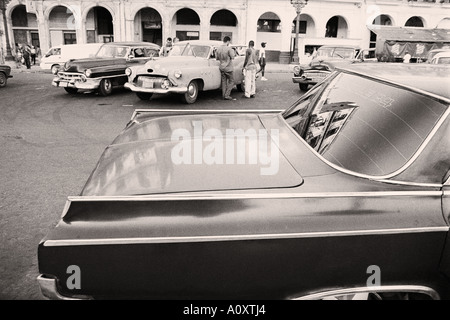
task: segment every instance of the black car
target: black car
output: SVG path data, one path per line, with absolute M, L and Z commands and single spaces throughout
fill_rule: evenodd
M 63 70 L 58 72 L 53 80 L 52 85 L 56 87 L 63 87 L 65 91 L 71 94 L 75 94 L 80 90 L 97 90 L 100 95 L 105 96 L 110 95 L 114 87 L 121 87 L 129 80 L 124 70 L 133 65 L 142 64 L 155 57 L 159 56 L 160 47 L 156 44 L 145 42 L 115 42 L 113 43 L 104 44 L 93 58 L 79 59 L 71 60 L 65 63 Z

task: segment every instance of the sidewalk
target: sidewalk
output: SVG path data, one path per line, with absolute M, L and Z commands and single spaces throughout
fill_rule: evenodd
M 37 62 L 36 61 L 36 65 L 31 65 L 31 69 L 27 69 L 25 65 L 22 64 L 19 69 L 16 66 L 16 62 L 14 61 L 5 61 L 5 64 L 11 67 L 11 72 L 14 73 L 44 73 L 51 74 L 51 71 L 49 70 L 42 70 Z

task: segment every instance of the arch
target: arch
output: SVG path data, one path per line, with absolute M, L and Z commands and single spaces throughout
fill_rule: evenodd
M 450 29 L 450 18 L 445 18 L 441 20 L 436 26 L 436 28 L 449 29 Z
M 81 10 L 77 9 L 77 7 L 64 4 L 60 3 L 62 4 L 57 4 L 50 7 L 46 10 L 48 24 L 49 28 L 50 38 L 50 45 L 53 46 L 63 44 L 77 44 L 77 30 L 81 29 Z
M 98 7 L 104 8 L 104 9 L 108 10 L 108 11 L 114 22 L 115 18 L 115 13 L 111 6 L 106 3 L 98 3 L 90 5 L 89 6 L 85 8 L 82 15 L 83 21 L 86 21 L 87 17 L 87 16 L 92 9 Z
M 186 40 L 196 40 L 200 39 L 200 31 L 201 19 L 199 14 L 194 10 L 186 7 L 180 9 L 175 12 L 172 18 L 172 28 L 175 32 L 175 36 L 181 41 Z
M 393 26 L 394 25 L 393 20 L 391 16 L 385 14 L 381 14 L 374 18 L 373 22 L 372 20 L 372 25 Z
M 418 16 L 412 16 L 414 17 L 410 17 L 405 23 L 405 27 L 423 27 L 425 26 L 424 21 L 424 19 Z
M 269 11 L 264 13 L 258 18 L 257 25 L 257 32 L 281 32 L 281 20 L 277 14 L 273 12 Z
M 114 33 L 113 16 L 110 10 L 103 6 L 91 6 L 87 12 L 83 19 L 86 30 L 86 35 L 87 43 L 108 42 L 114 41 Z
M 299 34 L 303 34 L 307 37 L 315 37 L 315 21 L 313 17 L 311 15 L 307 14 L 300 14 L 300 21 Z M 295 34 L 296 32 L 296 16 L 295 16 L 292 21 L 292 33 Z
M 30 44 L 34 46 L 40 46 L 38 26 L 37 16 L 33 13 L 27 13 L 26 6 L 22 4 L 18 4 L 13 7 L 10 12 L 11 26 L 13 37 L 13 43 L 22 44 Z
M 232 43 L 235 38 L 236 39 L 239 32 L 238 27 L 238 20 L 236 16 L 232 11 L 225 9 L 215 11 L 211 16 L 210 21 L 209 40 L 215 40 L 222 41 L 225 36 L 230 36 Z
M 135 40 L 138 41 L 151 42 L 162 46 L 162 17 L 160 13 L 155 9 L 151 7 L 142 7 L 135 13 L 134 20 Z
M 338 15 L 331 17 L 327 22 L 326 26 L 325 37 L 338 38 L 347 38 L 348 26 L 346 19 L 339 15 Z

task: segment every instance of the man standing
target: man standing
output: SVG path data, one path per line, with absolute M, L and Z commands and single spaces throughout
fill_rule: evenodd
M 254 40 L 249 41 L 249 46 L 246 51 L 245 59 L 244 63 L 245 83 L 245 98 L 254 98 L 256 93 L 256 87 L 255 83 L 257 66 L 256 65 L 257 60 L 256 55 L 256 51 L 254 48 Z
M 262 76 L 261 81 L 267 81 L 267 78 L 265 78 L 265 74 L 266 58 L 266 51 L 265 53 L 266 42 L 262 42 L 261 44 L 261 48 L 259 52 L 259 63 L 261 68 L 260 71 Z
M 235 52 L 229 45 L 231 40 L 229 36 L 225 36 L 223 40 L 223 45 L 217 48 L 216 53 L 216 59 L 220 61 L 219 68 L 221 75 L 222 92 L 222 96 L 224 100 L 237 100 L 230 96 L 232 88 L 234 87 L 233 70 L 233 60 L 235 56 Z
M 160 51 L 159 56 L 164 57 L 168 56 L 169 53 L 172 48 L 172 38 L 170 37 L 168 37 L 166 41 L 166 45 L 162 47 L 161 47 Z

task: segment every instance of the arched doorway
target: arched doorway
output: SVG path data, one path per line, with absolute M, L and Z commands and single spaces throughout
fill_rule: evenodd
M 86 17 L 86 35 L 87 43 L 99 43 L 112 42 L 114 41 L 113 26 L 113 19 L 111 13 L 104 7 L 97 6 L 90 9 Z
M 135 34 L 135 41 L 140 41 L 149 42 L 157 44 L 161 46 L 162 44 L 162 22 L 161 15 L 155 9 L 147 7 L 140 10 L 136 15 L 134 20 Z
M 77 44 L 76 31 L 76 27 L 78 22 L 76 18 L 70 9 L 64 6 L 57 6 L 52 9 L 49 15 L 50 46 L 54 46 L 64 44 Z
M 282 48 L 281 24 L 281 20 L 278 15 L 272 12 L 266 12 L 260 16 L 257 22 L 257 34 L 256 45 L 259 46 L 261 42 L 266 42 L 266 61 L 279 61 L 280 57 L 280 48 Z
M 326 25 L 326 28 L 325 37 L 338 38 L 347 38 L 348 27 L 347 23 L 343 17 L 339 16 L 333 16 L 333 17 L 329 19 Z
M 30 44 L 34 46 L 40 46 L 38 27 L 37 19 L 35 14 L 29 13 L 26 10 L 26 5 L 19 5 L 14 8 L 11 14 L 11 18 L 13 34 L 14 38 L 14 43 L 21 44 Z
M 422 18 L 417 16 L 413 16 L 406 21 L 405 26 L 406 27 L 424 27 L 424 24 Z
M 393 24 L 391 17 L 390 17 L 387 15 L 383 14 L 378 16 L 372 21 L 372 25 L 385 26 L 392 26 Z M 370 31 L 370 39 L 369 48 L 375 48 L 376 46 L 376 42 L 377 38 L 376 34 L 372 31 Z
M 210 33 L 209 40 L 216 40 L 221 41 L 225 36 L 229 36 L 231 38 L 231 42 L 233 42 L 233 39 L 236 38 L 238 28 L 237 27 L 237 19 L 234 13 L 228 10 L 223 9 L 215 12 L 212 16 L 210 20 Z
M 299 38 L 314 38 L 316 33 L 315 28 L 315 23 L 313 19 L 310 15 L 304 14 L 300 14 L 299 33 Z M 296 32 L 297 18 L 295 17 L 292 22 L 291 39 L 290 55 L 291 59 L 290 61 L 294 61 L 294 57 L 298 57 L 298 53 L 296 41 L 296 37 L 297 33 Z M 302 45 L 302 41 L 298 41 L 300 42 L 300 51 L 301 49 L 300 55 L 306 55 L 307 53 L 312 54 L 314 50 L 314 46 L 308 45 Z
M 175 35 L 180 41 L 189 40 L 198 40 L 200 37 L 200 19 L 198 14 L 193 10 L 188 8 L 184 8 L 177 11 L 174 16 L 172 21 L 172 25 L 174 25 Z

